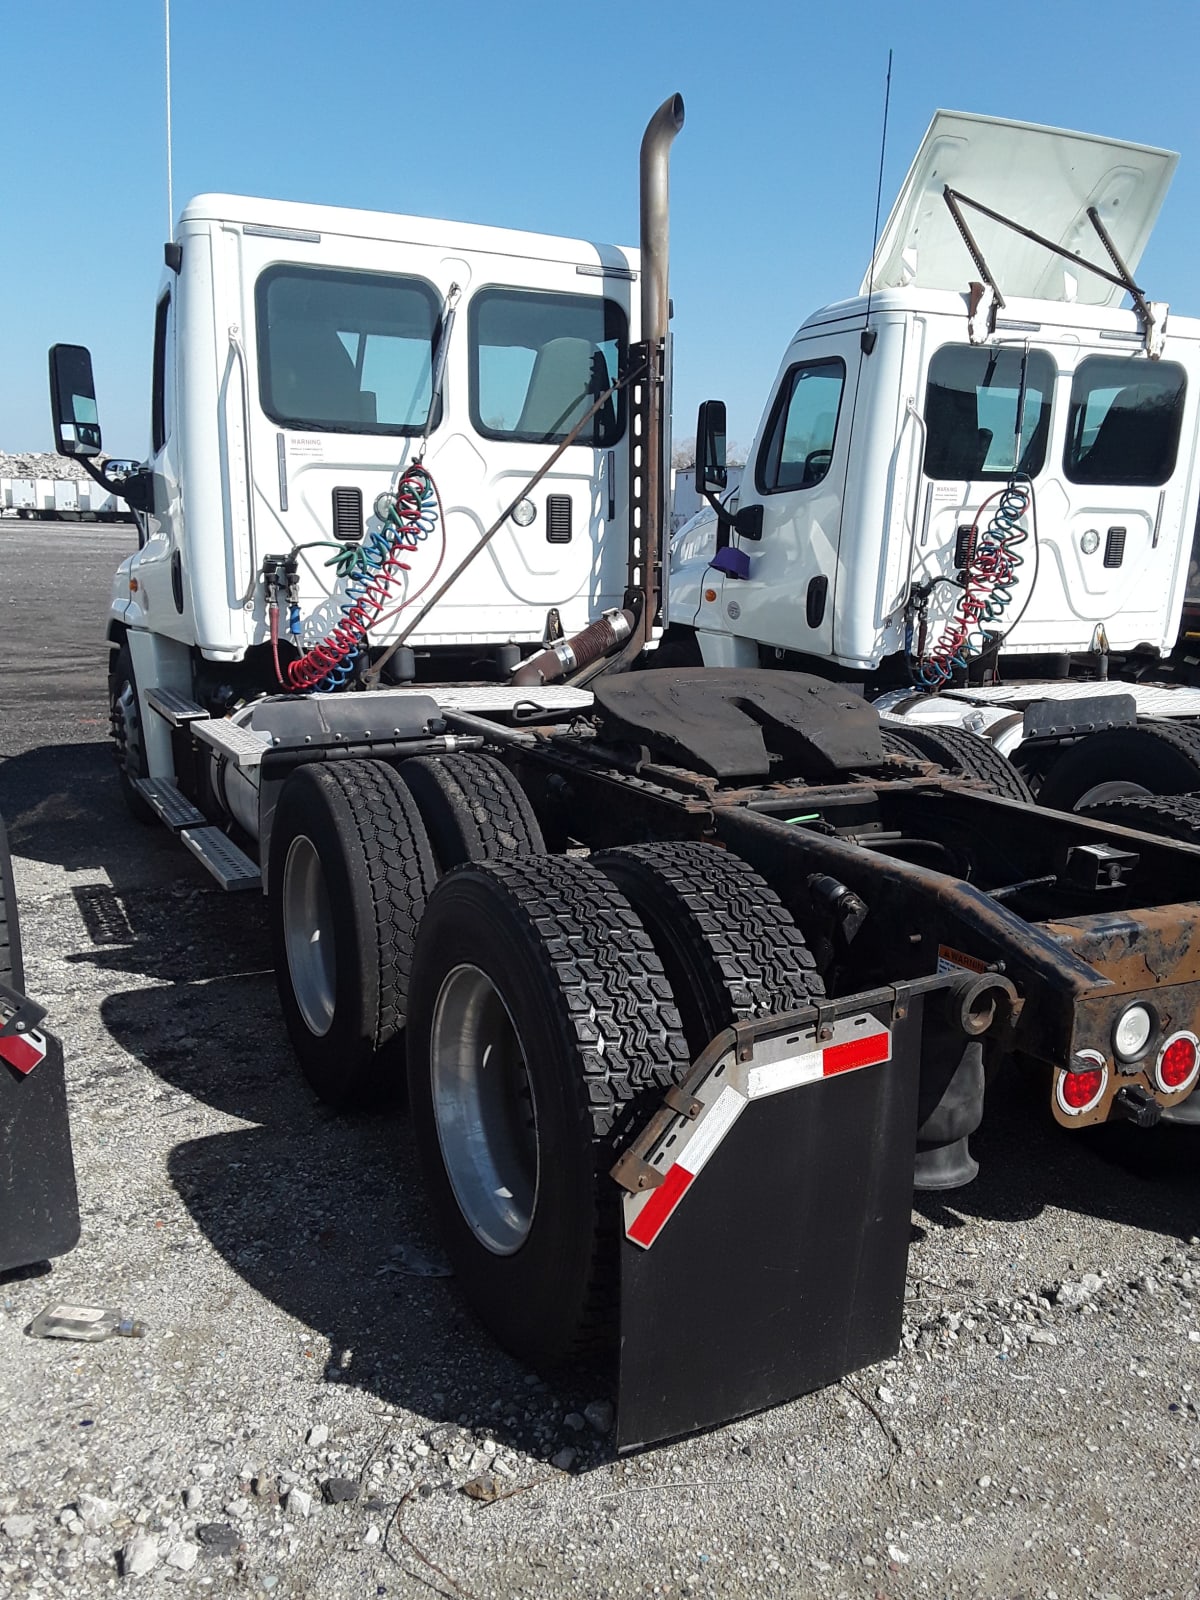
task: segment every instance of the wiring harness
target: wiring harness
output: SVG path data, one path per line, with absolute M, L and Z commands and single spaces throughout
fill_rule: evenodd
M 371 628 L 399 612 L 429 586 L 440 568 L 445 552 L 444 524 L 437 488 L 429 472 L 419 460 L 407 467 L 398 482 L 389 512 L 380 527 L 355 546 L 337 546 L 337 552 L 327 563 L 345 585 L 340 622 L 320 641 L 310 646 L 281 673 L 276 653 L 276 676 L 293 692 L 338 690 L 351 680 Z M 410 565 L 404 558 L 418 551 L 441 527 L 442 549 L 431 575 L 421 587 L 399 600 Z
M 965 669 L 971 657 L 977 656 L 996 641 L 988 629 L 998 622 L 1012 602 L 1017 574 L 1025 562 L 1019 548 L 1030 536 L 1021 523 L 1033 500 L 1032 483 L 1018 481 L 1015 475 L 1006 486 L 983 502 L 967 535 L 968 554 L 957 604 L 938 641 L 928 650 L 920 649 L 917 665 L 917 680 L 924 689 L 938 690 L 960 669 Z M 981 533 L 978 526 L 988 506 L 996 505 L 987 527 Z

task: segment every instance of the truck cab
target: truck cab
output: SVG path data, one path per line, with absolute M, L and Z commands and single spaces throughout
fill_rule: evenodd
M 937 112 L 917 155 L 857 296 L 822 308 L 801 326 L 785 352 L 746 467 L 736 520 L 699 551 L 694 536 L 671 563 L 668 622 L 675 633 L 691 626 L 706 665 L 805 664 L 871 683 L 937 689 L 984 654 L 1020 675 L 1099 653 L 1169 654 L 1178 635 L 1200 487 L 1194 452 L 1200 402 L 1200 324 L 1147 301 L 1132 279 L 1176 162 L 1171 153 L 1068 132 L 958 113 Z M 729 543 L 739 559 L 711 562 L 720 543 Z
M 207 662 L 252 679 L 269 637 L 264 561 L 292 559 L 297 650 L 338 625 L 345 603 L 336 558 L 379 537 L 401 470 L 421 454 L 438 498 L 437 528 L 410 558 L 396 606 L 450 571 L 622 371 L 630 341 L 638 338 L 637 251 L 577 240 L 398 215 L 209 193 L 193 199 L 182 212 L 156 302 L 151 421 L 140 548 L 116 576 L 110 639 L 129 638 L 140 678 L 190 691 Z M 424 671 L 488 677 L 545 637 L 549 612 L 565 630 L 579 629 L 621 601 L 625 580 L 623 520 L 627 503 L 626 393 L 617 388 L 410 642 Z M 385 645 L 401 624 L 394 614 L 372 630 L 372 645 Z

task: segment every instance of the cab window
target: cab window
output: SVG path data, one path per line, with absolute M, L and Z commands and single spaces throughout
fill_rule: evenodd
M 810 488 L 822 482 L 830 470 L 846 374 L 845 362 L 835 357 L 795 365 L 785 375 L 756 465 L 756 483 L 760 494 Z
M 617 378 L 625 358 L 628 330 L 625 312 L 617 303 L 600 297 L 492 287 L 476 293 L 470 305 L 470 402 L 473 427 L 482 437 L 545 444 L 561 443 Z M 579 436 L 578 444 L 599 448 L 612 447 L 622 436 L 625 424 L 624 390 L 607 400 Z
M 1184 369 L 1176 363 L 1136 361 L 1124 357 L 1098 356 L 1082 360 L 1073 377 L 1064 471 L 1071 482 L 1120 486 L 1159 486 L 1167 481 L 1175 469 L 1187 386 Z
M 1049 435 L 1055 366 L 1047 352 L 1016 347 L 945 346 L 934 353 L 930 363 L 924 411 L 927 434 L 923 470 L 929 478 L 946 481 L 1003 481 L 1017 473 L 1033 478 L 1044 466 Z M 1018 410 L 1024 395 L 1018 429 Z
M 261 403 L 268 417 L 284 427 L 332 432 L 409 435 L 422 432 L 431 406 L 433 356 L 441 304 L 432 286 L 422 280 L 394 275 L 290 266 L 268 268 L 256 283 L 257 339 Z
M 159 301 L 156 308 L 153 354 L 151 424 L 153 453 L 157 454 L 169 439 L 173 424 L 174 392 L 174 332 L 171 296 L 168 292 Z

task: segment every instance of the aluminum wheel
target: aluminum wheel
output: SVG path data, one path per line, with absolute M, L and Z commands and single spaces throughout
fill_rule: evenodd
M 539 1147 L 536 1108 L 520 1040 L 504 1001 L 486 974 L 474 965 L 460 965 L 445 977 L 435 1007 L 430 1049 L 431 1083 L 434 1117 L 445 1168 L 461 1213 L 478 1240 L 495 1255 L 512 1255 L 529 1236 L 537 1201 L 539 1174 Z
M 282 906 L 286 952 L 293 993 L 307 1027 L 317 1037 L 326 1035 L 332 1023 L 335 1003 L 336 962 L 329 897 L 320 858 L 310 838 L 301 834 L 292 840 L 284 867 Z
M 1083 793 L 1072 808 L 1079 813 L 1084 813 L 1090 806 L 1123 799 L 1149 797 L 1153 792 L 1131 780 L 1109 780 L 1094 785 Z

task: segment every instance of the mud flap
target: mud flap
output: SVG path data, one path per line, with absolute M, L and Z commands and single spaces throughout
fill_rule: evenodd
M 67 1253 L 78 1241 L 81 1230 L 70 1135 L 62 1047 L 60 1041 L 41 1027 L 44 1009 L 0 983 L 0 1272 Z
M 617 1445 L 626 1451 L 711 1426 L 793 1399 L 895 1353 L 899 1346 L 911 1221 L 923 995 L 889 988 L 731 1030 L 713 1042 L 614 1169 L 621 1220 L 620 1340 Z

